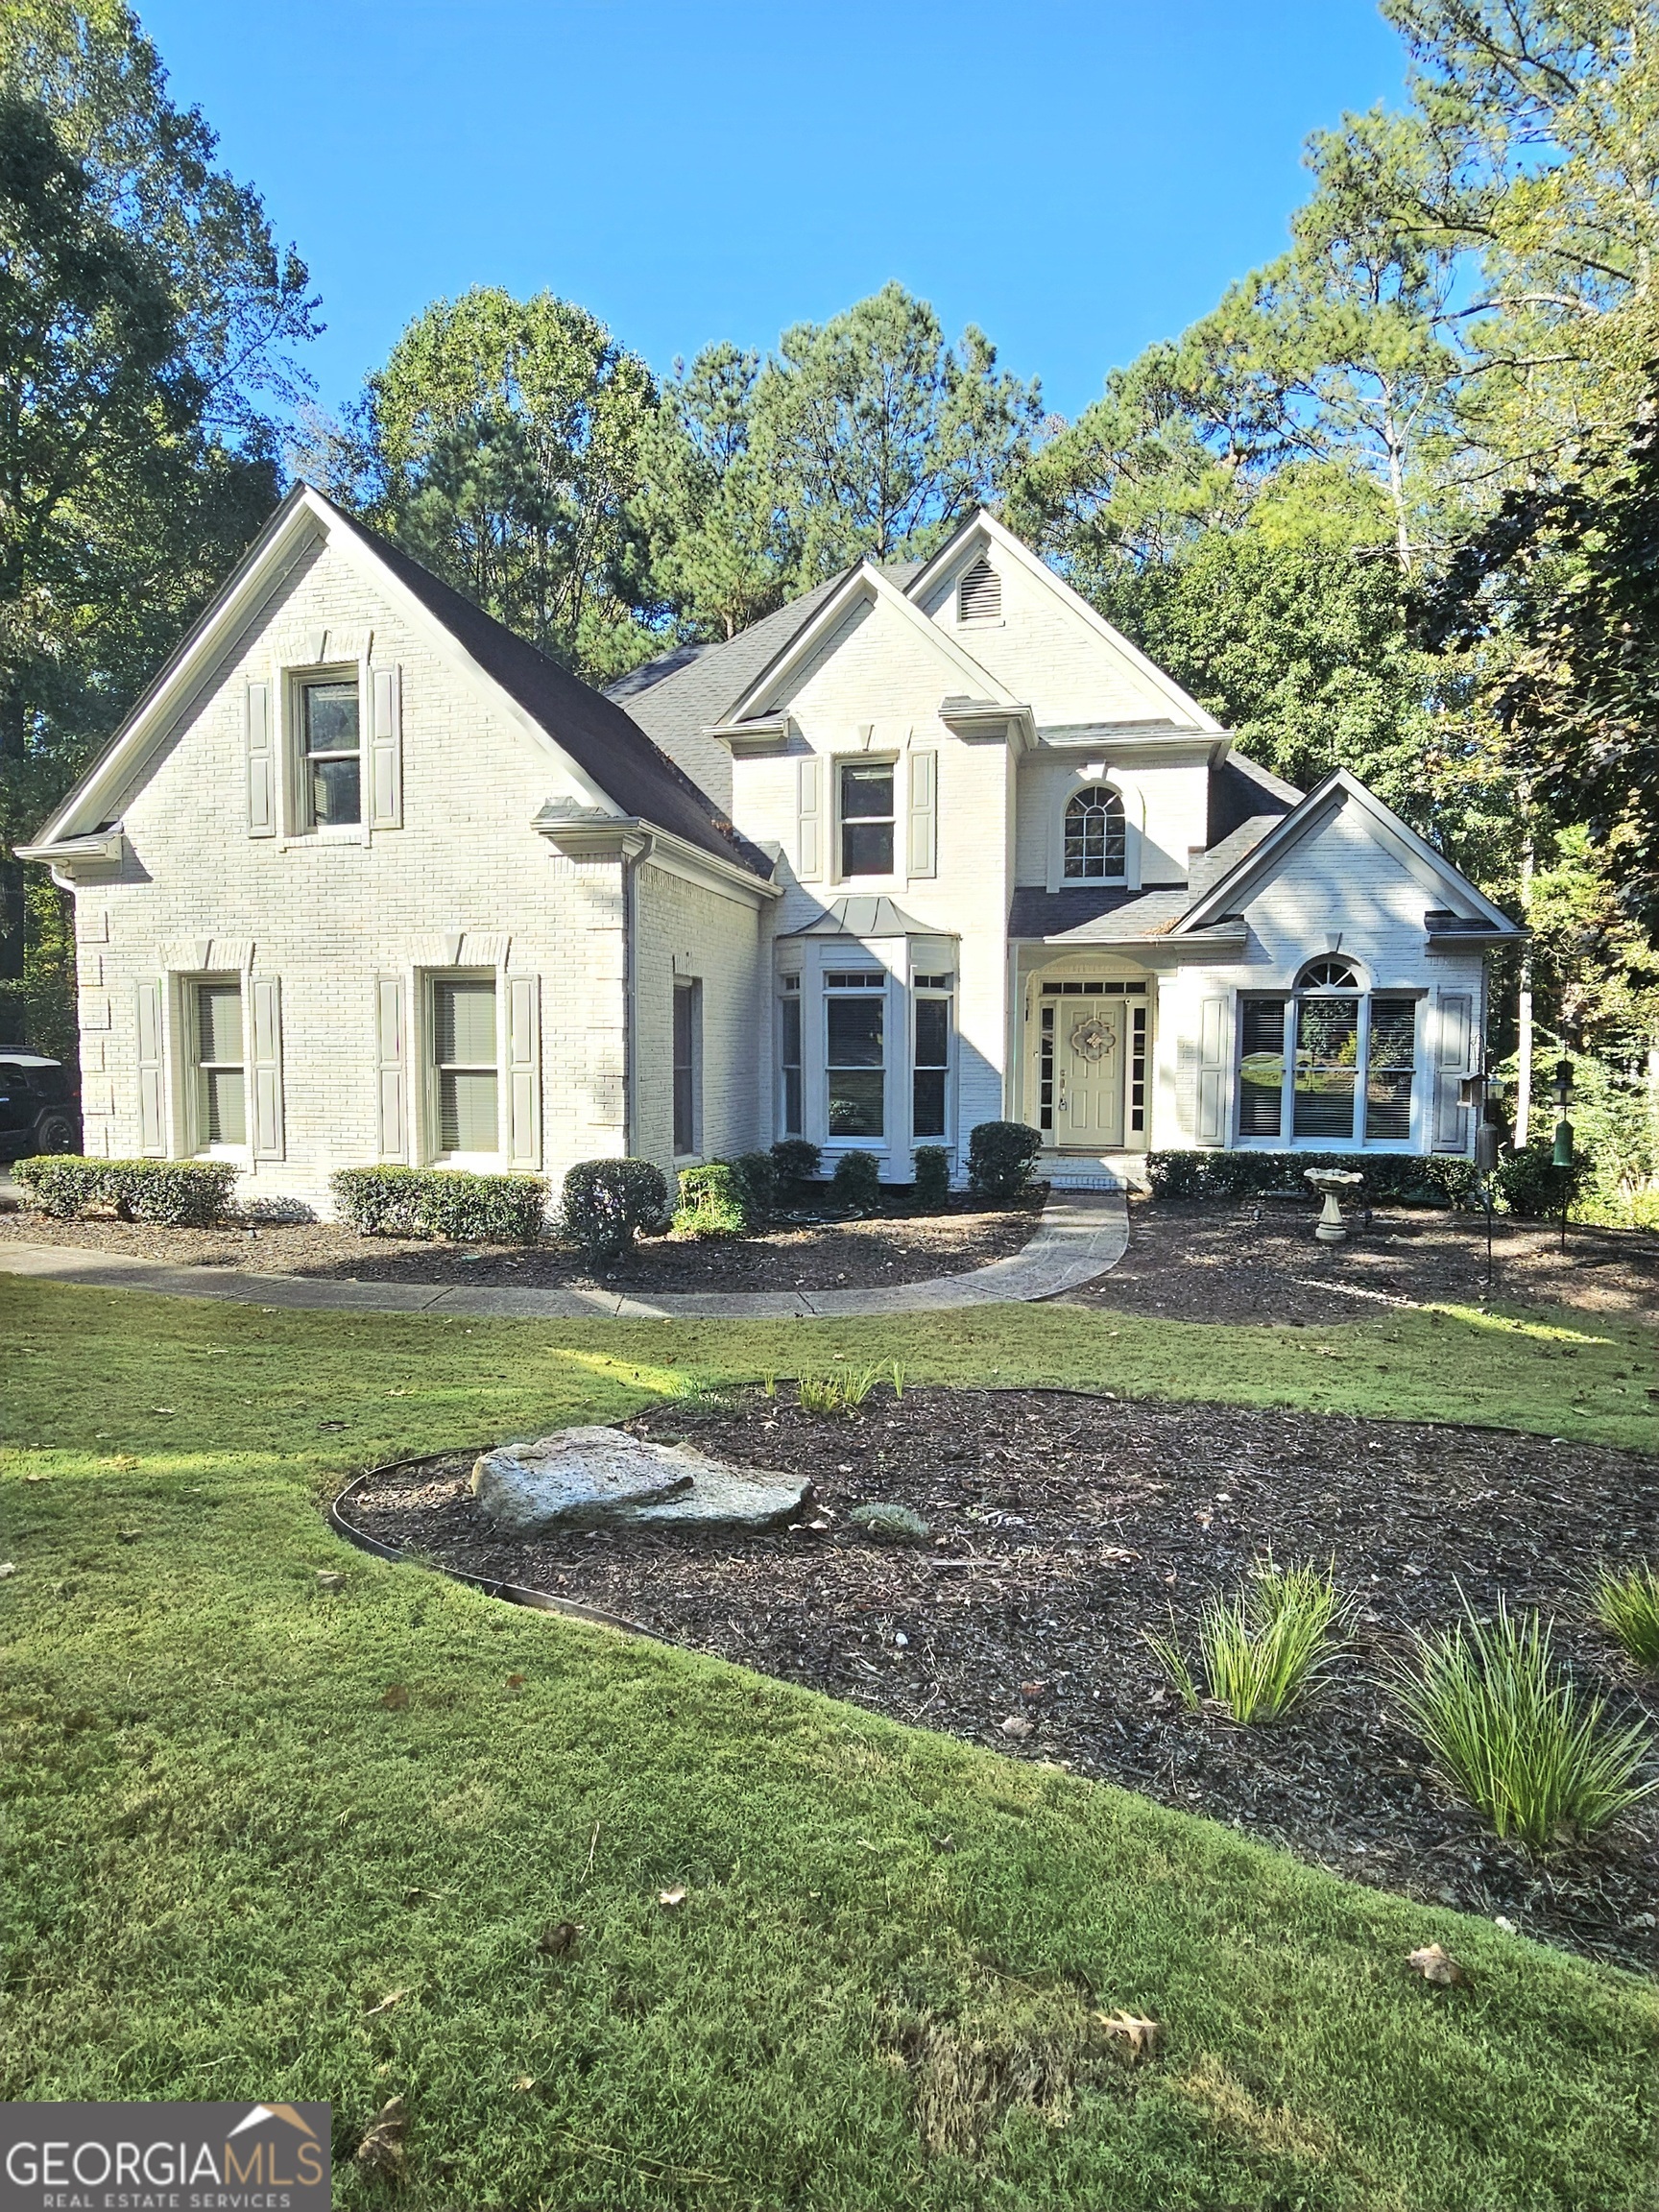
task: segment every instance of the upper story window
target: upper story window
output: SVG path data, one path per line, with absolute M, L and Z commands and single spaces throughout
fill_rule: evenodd
M 839 807 L 842 877 L 892 875 L 895 865 L 895 763 L 859 759 L 841 762 L 839 772 Z
M 1069 882 L 1098 881 L 1124 878 L 1125 871 L 1125 820 L 1121 798 L 1110 785 L 1092 785 L 1075 792 L 1067 805 L 1064 825 L 1064 878 Z
M 957 620 L 963 623 L 996 621 L 1001 617 L 1001 592 L 1000 578 L 982 555 L 962 576 L 957 589 Z
M 298 688 L 298 731 L 301 753 L 302 803 L 308 828 L 357 826 L 361 821 L 361 747 L 358 682 L 354 676 L 335 676 L 301 682 Z

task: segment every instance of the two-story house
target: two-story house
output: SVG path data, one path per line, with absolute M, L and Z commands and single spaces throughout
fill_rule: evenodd
M 887 1180 L 908 1182 L 916 1144 L 944 1143 L 960 1165 L 976 1122 L 1012 1117 L 1043 1130 L 1048 1172 L 1079 1181 L 1124 1169 L 1154 1146 L 1465 1152 L 1474 1133 L 1457 1086 L 1479 1061 L 1487 952 L 1516 926 L 1358 781 L 1339 771 L 1306 797 L 1236 752 L 1228 733 L 988 514 L 975 517 L 926 565 L 854 567 L 722 644 L 679 648 L 596 694 L 307 487 L 292 493 L 100 758 L 27 851 L 76 892 L 86 1150 L 116 1155 L 230 1155 L 247 1165 L 250 1192 L 324 1202 L 332 1170 L 380 1160 L 561 1173 L 577 1159 L 634 1153 L 671 1166 L 795 1136 L 878 1154 Z

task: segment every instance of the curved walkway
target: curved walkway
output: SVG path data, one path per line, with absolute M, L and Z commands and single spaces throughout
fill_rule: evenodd
M 882 1288 L 777 1292 L 718 1292 L 633 1296 L 614 1291 L 437 1286 L 266 1274 L 228 1267 L 176 1266 L 115 1255 L 89 1247 L 0 1243 L 0 1273 L 172 1296 L 240 1301 L 274 1308 L 445 1313 L 542 1319 L 607 1318 L 655 1319 L 837 1317 L 935 1310 L 1050 1298 L 1093 1280 L 1118 1263 L 1127 1246 L 1127 1207 L 1122 1191 L 1070 1190 L 1051 1193 L 1032 1238 L 1018 1254 L 963 1274 Z

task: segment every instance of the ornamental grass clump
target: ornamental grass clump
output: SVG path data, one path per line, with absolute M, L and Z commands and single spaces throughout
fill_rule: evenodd
M 1604 1563 L 1590 1587 L 1589 1607 L 1592 1618 L 1616 1638 L 1631 1660 L 1645 1671 L 1659 1671 L 1659 1575 L 1650 1563 L 1645 1563 L 1621 1575 Z
M 1600 1831 L 1654 1791 L 1655 1779 L 1638 1779 L 1653 1742 L 1641 1726 L 1611 1728 L 1604 1723 L 1605 1700 L 1581 1697 L 1553 1657 L 1552 1630 L 1535 1611 L 1516 1617 L 1501 1597 L 1494 1620 L 1483 1623 L 1465 1605 L 1466 1621 L 1449 1632 L 1417 1637 L 1412 1661 L 1397 1670 L 1392 1686 L 1402 1716 L 1428 1748 L 1445 1784 L 1490 1820 L 1499 1838 L 1516 1837 L 1534 1852 Z
M 892 1503 L 871 1502 L 854 1505 L 847 1517 L 849 1523 L 876 1541 L 893 1544 L 926 1544 L 930 1542 L 932 1533 L 929 1524 L 908 1507 Z
M 1203 1605 L 1196 1632 L 1200 1667 L 1208 1696 L 1242 1725 L 1278 1719 L 1313 1695 L 1342 1645 L 1349 1605 L 1335 1591 L 1332 1575 L 1305 1563 L 1283 1570 L 1265 1561 L 1256 1567 L 1244 1588 L 1233 1598 L 1211 1597 Z M 1144 1631 L 1143 1637 L 1187 1709 L 1197 1712 L 1204 1700 L 1199 1682 L 1175 1638 L 1172 1618 L 1169 1636 Z

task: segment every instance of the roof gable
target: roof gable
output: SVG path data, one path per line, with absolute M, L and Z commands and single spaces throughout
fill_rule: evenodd
M 1480 893 L 1458 870 L 1347 770 L 1337 768 L 1217 878 L 1181 918 L 1171 934 L 1181 935 L 1200 930 L 1238 910 L 1269 880 L 1292 851 L 1351 807 L 1354 819 L 1419 883 L 1428 897 L 1442 899 L 1448 911 L 1478 921 L 1496 935 L 1522 935 L 1519 926 Z
M 248 626 L 284 570 L 321 539 L 371 572 L 374 581 L 460 673 L 489 685 L 514 724 L 559 766 L 587 805 L 603 813 L 637 817 L 709 853 L 765 876 L 768 864 L 720 820 L 708 797 L 662 755 L 621 707 L 596 693 L 311 488 L 301 484 L 287 496 L 124 722 L 102 755 L 55 811 L 36 842 L 39 850 L 100 828 L 116 801 L 147 773 L 178 711 L 234 637 Z
M 1155 724 L 1166 721 L 1182 733 L 1223 735 L 1222 726 L 990 512 L 981 508 L 905 585 L 905 593 L 942 632 L 951 616 L 958 582 L 980 558 L 988 555 L 1000 575 L 1017 574 L 1028 602 L 1034 594 L 1060 629 L 1088 653 L 1091 667 L 1116 675 L 1126 692 L 1147 706 L 1127 718 Z M 1020 624 L 1011 614 L 1005 593 L 1001 624 L 966 630 L 975 654 L 993 667 L 1020 644 Z M 1029 696 L 1038 686 L 1016 677 L 1013 687 Z M 1054 719 L 1038 708 L 1039 723 Z

